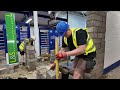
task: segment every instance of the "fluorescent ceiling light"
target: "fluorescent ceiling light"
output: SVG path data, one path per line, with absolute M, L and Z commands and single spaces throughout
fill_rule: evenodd
M 48 14 L 51 14 L 52 12 L 53 11 L 48 11 Z
M 29 19 L 25 22 L 28 23 L 33 19 L 31 18 L 27 18 Z

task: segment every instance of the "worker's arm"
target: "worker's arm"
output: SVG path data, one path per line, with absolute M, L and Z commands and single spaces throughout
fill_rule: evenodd
M 67 56 L 75 56 L 80 55 L 85 53 L 86 46 L 87 42 L 87 35 L 86 31 L 82 30 L 76 32 L 76 36 L 78 48 L 68 52 L 66 52 L 67 54 Z
M 86 45 L 80 45 L 78 48 L 71 51 L 66 52 L 67 54 L 67 56 L 75 56 L 80 55 L 85 53 Z
M 86 31 L 82 30 L 76 32 L 76 36 L 78 48 L 68 52 L 66 52 L 67 54 L 67 56 L 75 56 L 80 55 L 85 53 L 86 46 L 87 42 L 87 35 Z
M 65 52 L 67 46 L 64 42 L 64 39 L 62 39 L 62 47 L 59 52 L 59 53 L 64 52 Z M 55 63 L 55 60 L 54 63 L 52 64 L 54 67 Z
M 62 47 L 59 52 L 60 53 L 61 52 L 65 52 L 66 50 L 66 48 Z

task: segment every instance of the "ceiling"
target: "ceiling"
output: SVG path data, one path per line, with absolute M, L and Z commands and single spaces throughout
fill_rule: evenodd
M 11 12 L 15 13 L 15 18 L 16 22 L 25 22 L 28 17 L 31 16 L 33 17 L 33 11 L 0 11 L 0 22 L 5 21 L 5 13 Z M 50 15 L 49 17 L 48 11 L 38 11 L 38 24 L 41 25 L 48 25 L 48 20 L 50 20 Z M 53 24 L 59 22 L 61 20 L 67 21 L 67 19 L 66 18 L 62 18 L 58 17 L 57 17 L 55 22 L 55 20 L 50 22 L 50 24 Z M 77 13 L 82 15 L 86 13 L 86 11 L 82 12 L 84 11 L 69 11 L 72 12 Z M 67 13 L 67 11 L 54 11 L 57 13 L 58 12 L 63 13 Z M 34 21 L 33 19 L 30 23 L 30 25 L 34 25 Z

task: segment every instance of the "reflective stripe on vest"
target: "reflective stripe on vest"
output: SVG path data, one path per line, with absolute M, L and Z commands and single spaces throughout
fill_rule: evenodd
M 20 51 L 24 51 L 24 40 L 20 45 L 19 47 Z
M 72 32 L 72 37 L 74 46 L 77 48 L 78 48 L 76 37 L 76 31 L 81 30 L 85 30 L 87 33 L 87 41 L 86 50 L 84 55 L 88 55 L 88 53 L 91 53 L 96 51 L 96 48 L 93 42 L 93 41 L 87 31 L 89 30 L 86 28 L 81 28 L 83 29 L 79 28 L 75 28 L 77 29 L 71 28 Z M 67 39 L 68 38 L 64 37 L 64 42 L 68 47 Z

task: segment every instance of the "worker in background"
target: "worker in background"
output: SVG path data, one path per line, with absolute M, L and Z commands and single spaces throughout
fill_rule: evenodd
M 96 48 L 94 44 L 92 39 L 88 33 L 86 28 L 82 29 L 84 28 L 69 28 L 69 26 L 67 22 L 63 21 L 59 22 L 56 26 L 56 30 L 58 31 L 58 34 L 63 36 L 62 47 L 58 54 L 56 56 L 58 60 L 62 60 L 60 59 L 71 56 L 75 56 L 74 60 L 73 61 L 72 69 L 73 73 L 73 79 L 83 79 L 84 77 L 85 72 L 89 72 L 90 74 L 90 72 L 94 67 L 96 63 L 95 59 L 96 55 Z M 55 67 L 55 63 L 51 64 L 51 69 L 54 69 Z M 66 52 L 65 48 L 68 47 L 70 51 L 68 51 Z
M 20 62 L 24 65 L 25 64 L 24 55 L 26 52 L 26 46 L 29 45 L 33 45 L 33 41 L 35 41 L 36 37 L 35 36 L 31 36 L 31 38 L 26 38 L 19 46 L 21 57 L 21 58 Z

